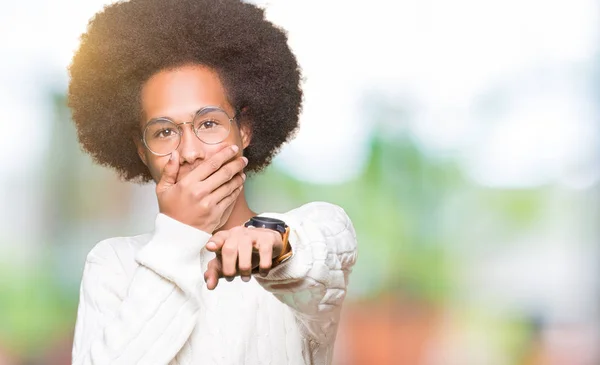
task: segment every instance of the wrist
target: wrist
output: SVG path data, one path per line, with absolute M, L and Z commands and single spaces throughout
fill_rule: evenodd
M 290 232 L 290 227 L 283 221 L 279 219 L 261 216 L 255 216 L 249 220 L 243 225 L 246 227 L 253 227 L 273 230 L 279 233 L 282 239 L 282 244 L 280 252 L 276 257 L 273 257 L 272 262 L 273 266 L 279 265 L 286 260 L 292 255 L 292 250 L 288 239 Z
M 195 293 L 199 278 L 202 278 L 202 270 L 198 262 L 201 251 L 210 238 L 210 234 L 183 223 L 164 214 L 160 213 L 156 216 L 154 231 L 149 242 L 140 249 L 135 258 L 137 263 L 148 268 L 164 278 L 174 283 L 186 293 Z
M 173 214 L 170 212 L 159 211 L 159 213 L 168 217 L 182 224 L 204 232 L 209 234 L 213 233 L 217 225 L 215 224 L 208 224 L 203 222 L 201 223 L 180 217 L 178 214 Z

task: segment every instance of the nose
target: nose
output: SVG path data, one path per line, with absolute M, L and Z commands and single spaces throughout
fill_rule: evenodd
M 193 128 L 191 123 L 182 123 L 180 126 L 181 130 L 181 139 L 178 151 L 183 161 L 192 164 L 198 159 L 203 159 L 205 155 L 203 144 L 197 137 L 193 132 Z M 184 125 L 188 124 L 188 126 Z

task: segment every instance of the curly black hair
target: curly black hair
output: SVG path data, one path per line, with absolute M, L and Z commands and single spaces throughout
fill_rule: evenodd
M 241 123 L 247 123 L 252 133 L 252 141 L 243 153 L 249 160 L 247 171 L 256 172 L 267 166 L 282 144 L 289 140 L 297 129 L 302 99 L 300 84 L 300 69 L 296 59 L 287 44 L 287 36 L 284 31 L 265 19 L 264 10 L 254 5 L 235 0 L 132 0 L 108 5 L 91 19 L 69 67 L 70 79 L 68 94 L 68 102 L 81 146 L 97 163 L 114 168 L 124 180 L 146 182 L 152 179 L 150 173 L 137 154 L 131 133 L 139 133 L 141 114 L 140 92 L 144 83 L 157 72 L 189 64 L 205 65 L 215 70 L 219 75 L 234 109 L 243 111 Z

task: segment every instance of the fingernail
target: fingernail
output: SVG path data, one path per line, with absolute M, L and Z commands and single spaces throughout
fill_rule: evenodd
M 244 173 L 242 173 L 241 176 L 244 181 L 246 180 L 246 174 Z
M 210 243 L 209 241 L 206 245 L 207 248 L 210 249 L 214 249 L 216 248 L 216 244 L 215 243 L 211 241 Z
M 248 160 L 244 155 L 242 158 L 242 159 L 244 162 L 246 166 L 248 164 Z
M 239 151 L 239 147 L 237 145 L 233 145 L 232 147 L 231 145 L 231 149 L 235 152 L 237 153 Z
M 259 273 L 261 277 L 266 277 L 268 274 L 268 272 L 264 271 L 260 271 Z
M 226 277 L 226 280 L 229 282 L 231 282 L 235 279 L 232 277 Z
M 241 277 L 242 281 L 247 282 L 249 282 L 251 278 L 250 276 L 243 276 Z
M 173 153 L 171 153 L 169 160 L 172 161 L 176 158 L 175 157 Z

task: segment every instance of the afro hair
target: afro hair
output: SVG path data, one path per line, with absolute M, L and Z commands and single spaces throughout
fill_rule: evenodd
M 241 121 L 251 128 L 252 142 L 243 152 L 249 161 L 247 171 L 258 172 L 268 165 L 283 143 L 289 140 L 297 129 L 302 97 L 299 66 L 287 43 L 287 37 L 284 31 L 265 19 L 264 10 L 254 5 L 235 0 L 131 0 L 108 5 L 91 19 L 69 67 L 70 79 L 68 93 L 68 102 L 81 146 L 98 164 L 114 168 L 124 180 L 146 182 L 151 180 L 151 175 L 137 154 L 133 136 L 140 133 L 141 110 L 140 95 L 143 84 L 157 72 L 188 64 L 197 64 L 210 67 L 218 73 L 234 109 L 243 111 Z

